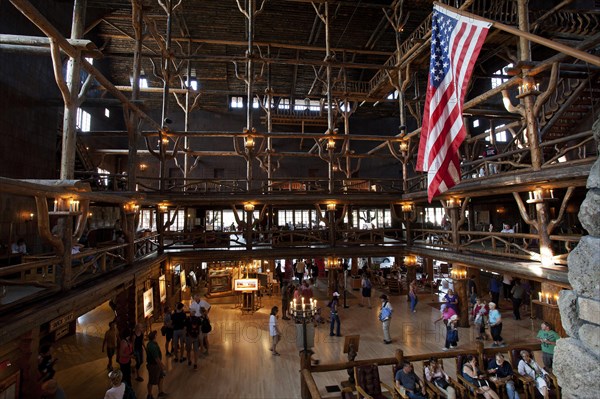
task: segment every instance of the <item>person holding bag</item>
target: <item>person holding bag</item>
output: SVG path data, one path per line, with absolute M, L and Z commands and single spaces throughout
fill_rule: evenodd
M 490 386 L 489 382 L 485 378 L 485 374 L 480 371 L 477 366 L 477 361 L 476 357 L 472 355 L 468 355 L 462 369 L 462 375 L 468 382 L 476 387 L 476 392 L 483 395 L 487 399 L 499 399 L 498 395 Z
M 429 361 L 429 365 L 425 369 L 425 377 L 427 381 L 432 383 L 444 394 L 447 399 L 456 399 L 456 390 L 451 386 L 450 382 L 450 378 L 445 372 L 441 364 L 436 358 L 432 358 Z

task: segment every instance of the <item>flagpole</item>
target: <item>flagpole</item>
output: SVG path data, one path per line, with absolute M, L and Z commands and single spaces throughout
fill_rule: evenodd
M 489 23 L 495 28 L 517 36 L 523 37 L 531 41 L 589 63 L 600 67 L 600 57 L 595 56 L 586 52 L 578 50 L 573 48 L 546 38 L 527 32 L 525 32 L 517 28 L 479 16 L 475 14 L 460 10 L 450 6 L 435 1 L 434 4 L 440 7 L 465 17 Z

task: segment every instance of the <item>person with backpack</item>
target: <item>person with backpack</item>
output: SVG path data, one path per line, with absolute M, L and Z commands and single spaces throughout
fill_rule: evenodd
M 360 305 L 361 307 L 365 305 L 366 301 L 370 310 L 372 308 L 371 303 L 371 298 L 372 284 L 369 276 L 368 273 L 364 273 L 362 279 L 361 284 L 362 290 L 361 295 L 362 293 L 361 301 Z
M 387 295 L 383 294 L 380 297 L 382 303 L 381 308 L 379 314 L 379 319 L 382 323 L 383 335 L 385 344 L 391 344 L 392 342 L 389 329 L 390 331 L 391 318 L 393 309 L 390 303 L 389 303 Z

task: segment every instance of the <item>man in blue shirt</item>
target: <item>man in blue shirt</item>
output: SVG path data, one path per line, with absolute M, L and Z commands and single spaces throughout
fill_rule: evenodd
M 491 302 L 493 302 L 497 304 L 497 308 L 499 309 L 499 296 L 502 285 L 500 281 L 500 276 L 493 275 L 490 281 L 489 286 L 490 293 L 492 300 Z
M 516 391 L 515 385 L 513 379 L 513 375 L 514 375 L 512 367 L 509 362 L 505 361 L 504 355 L 501 353 L 497 353 L 494 359 L 489 362 L 488 369 L 488 374 L 494 374 L 495 378 L 490 379 L 499 387 L 503 382 L 505 385 L 508 399 L 520 399 L 519 395 Z
M 399 390 L 403 388 L 410 399 L 426 399 L 427 395 L 424 384 L 420 381 L 419 377 L 415 374 L 412 365 L 408 362 L 404 362 L 402 368 L 403 369 L 398 370 L 395 376 L 396 385 Z

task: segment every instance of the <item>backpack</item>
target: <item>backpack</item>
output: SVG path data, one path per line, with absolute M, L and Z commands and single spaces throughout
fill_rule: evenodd
M 388 320 L 391 316 L 392 314 L 392 310 L 391 308 L 387 306 L 387 301 L 386 303 L 382 308 L 379 316 L 379 320 L 383 322 L 384 321 Z
M 204 317 L 201 323 L 201 332 L 204 334 L 210 333 L 212 331 L 212 327 L 208 318 L 206 317 Z

